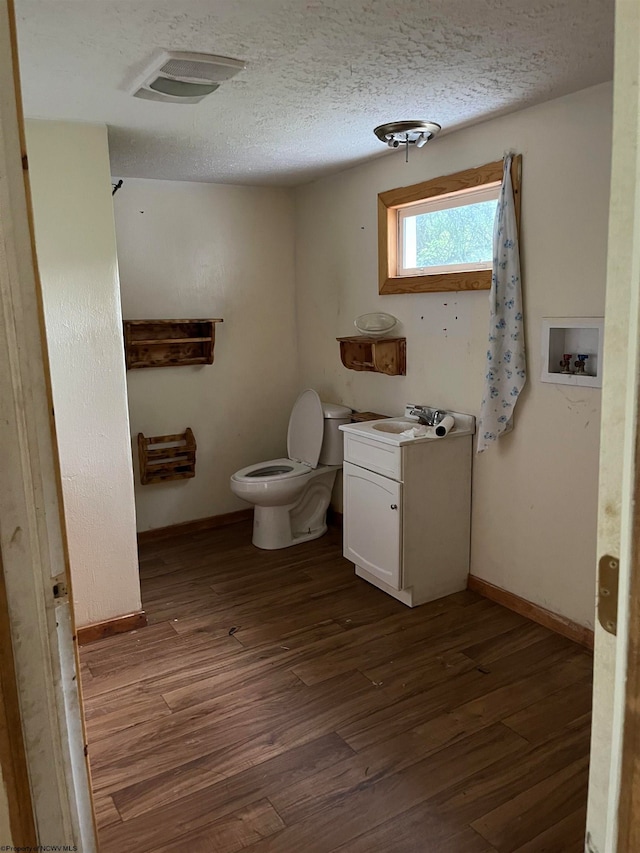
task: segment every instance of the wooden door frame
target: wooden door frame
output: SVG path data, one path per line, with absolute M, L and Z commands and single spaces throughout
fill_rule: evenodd
M 640 394 L 636 416 L 636 430 L 630 572 L 628 591 L 628 626 L 625 673 L 626 685 L 624 696 L 623 726 L 617 822 L 617 851 L 640 851 L 640 431 L 638 427 L 640 420 Z
M 13 0 L 0 0 L 0 397 L 3 406 L 0 421 L 0 466 L 4 483 L 0 493 L 0 552 L 6 599 L 0 598 L 0 620 L 8 629 L 14 656 L 0 659 L 5 718 L 0 720 L 15 748 L 10 753 L 0 747 L 3 782 L 8 791 L 9 816 L 13 845 L 21 845 L 20 836 L 32 836 L 34 826 L 37 845 L 69 845 L 86 853 L 97 850 L 74 646 L 73 610 L 69 594 L 69 571 L 40 286 L 34 248 L 20 94 Z
M 1 551 L 0 554 L 0 765 L 6 789 L 9 824 L 11 839 L 0 838 L 0 843 L 12 843 L 15 847 L 36 848 L 37 839 L 29 781 L 28 767 L 21 724 L 18 691 L 17 687 L 7 598 Z
M 614 126 L 624 133 L 626 146 L 622 152 L 629 191 L 611 207 L 612 225 L 616 216 L 632 224 L 624 247 L 622 272 L 628 276 L 628 285 L 631 296 L 629 308 L 632 321 L 629 345 L 628 394 L 634 404 L 627 428 L 628 457 L 631 474 L 622 501 L 623 519 L 620 554 L 619 630 L 616 654 L 621 658 L 617 666 L 614 740 L 612 746 L 612 765 L 610 805 L 617 808 L 612 817 L 611 837 L 617 839 L 616 851 L 640 850 L 640 347 L 637 340 L 640 324 L 640 11 L 625 0 L 616 0 L 616 75 L 614 81 L 620 95 L 619 113 L 614 112 Z M 612 236 L 611 253 L 616 251 L 616 237 Z M 614 165 L 617 150 L 614 139 Z
M 618 629 L 615 646 L 615 667 L 611 745 L 611 759 L 605 844 L 607 850 L 622 852 L 640 850 L 640 342 L 640 92 L 640 11 L 635 0 L 616 0 L 613 144 L 607 287 L 629 304 L 614 306 L 610 318 L 614 359 L 607 362 L 607 341 L 605 332 L 605 387 L 609 370 L 612 375 L 611 386 L 616 392 L 608 401 L 619 409 L 607 422 L 608 411 L 603 411 L 603 441 L 612 440 L 606 427 L 613 426 L 617 440 L 623 439 L 620 504 L 614 511 L 617 515 L 618 552 L 610 550 L 611 555 L 619 558 Z M 607 513 L 606 496 L 601 492 L 601 512 Z M 625 312 L 625 324 L 620 326 L 618 312 Z M 616 544 L 612 539 L 608 546 L 615 550 Z

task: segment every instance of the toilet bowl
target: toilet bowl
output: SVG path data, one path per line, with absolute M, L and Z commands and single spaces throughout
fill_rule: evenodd
M 254 505 L 253 544 L 262 549 L 271 550 L 287 547 L 322 536 L 327 531 L 326 516 L 337 471 L 343 466 L 343 436 L 338 427 L 350 421 L 351 410 L 341 405 L 323 403 L 315 391 L 309 388 L 299 396 L 291 412 L 287 437 L 288 458 L 279 458 L 244 467 L 232 475 L 230 482 L 231 491 L 240 498 Z

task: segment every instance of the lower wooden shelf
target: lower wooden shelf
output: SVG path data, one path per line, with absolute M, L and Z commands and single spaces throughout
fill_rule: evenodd
M 191 429 L 187 428 L 184 434 L 176 434 L 147 437 L 142 433 L 137 433 L 140 476 L 141 485 L 144 485 L 195 477 L 196 441 Z
M 351 336 L 336 338 L 340 345 L 340 355 L 342 363 L 346 368 L 358 371 L 377 372 L 389 375 L 406 375 L 406 338 L 377 338 L 362 336 Z

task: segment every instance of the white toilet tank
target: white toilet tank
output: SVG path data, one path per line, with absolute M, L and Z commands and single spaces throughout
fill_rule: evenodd
M 324 425 L 323 440 L 318 464 L 325 465 L 341 465 L 343 461 L 343 433 L 339 430 L 339 426 L 350 422 L 352 410 L 347 407 L 337 404 L 322 402 Z

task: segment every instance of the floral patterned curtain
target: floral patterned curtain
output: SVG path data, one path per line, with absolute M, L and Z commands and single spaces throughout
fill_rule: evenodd
M 490 295 L 490 312 L 489 339 L 486 359 L 485 386 L 478 426 L 477 453 L 481 453 L 495 443 L 501 435 L 512 428 L 513 412 L 520 393 L 526 382 L 526 367 L 523 311 L 517 226 L 511 178 L 512 154 L 505 156 L 502 186 L 495 217 L 493 243 L 493 271 Z

